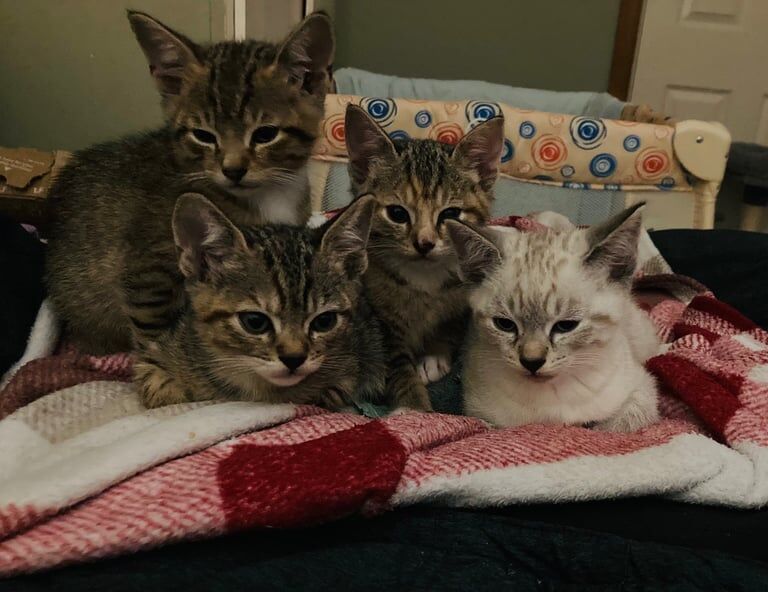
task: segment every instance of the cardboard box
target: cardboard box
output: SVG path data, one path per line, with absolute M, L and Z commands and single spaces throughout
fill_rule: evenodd
M 45 229 L 48 216 L 47 200 L 54 176 L 63 167 L 70 155 L 67 151 L 42 151 L 26 148 L 0 148 L 0 214 L 8 216 L 21 223 L 28 223 L 37 226 L 41 231 Z

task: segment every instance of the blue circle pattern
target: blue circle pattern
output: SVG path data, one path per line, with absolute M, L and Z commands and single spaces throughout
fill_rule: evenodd
M 465 112 L 468 121 L 476 124 L 480 122 L 485 121 L 500 114 L 501 110 L 500 106 L 496 103 L 488 102 L 472 101 L 467 104 Z
M 361 105 L 378 124 L 384 127 L 392 123 L 397 112 L 397 107 L 395 103 L 392 99 L 373 98 L 365 98 L 361 100 Z
M 596 177 L 603 178 L 611 176 L 615 172 L 617 164 L 616 158 L 612 155 L 607 153 L 597 154 L 591 161 L 589 168 L 592 175 Z
M 501 162 L 504 163 L 509 161 L 513 158 L 514 154 L 514 146 L 510 140 L 505 138 L 504 142 L 503 151 L 501 157 Z
M 571 136 L 575 144 L 581 149 L 590 150 L 596 148 L 601 145 L 607 133 L 605 125 L 601 120 L 587 117 L 577 117 L 572 120 L 570 127 Z
M 424 110 L 417 112 L 414 119 L 417 126 L 421 128 L 425 128 L 429 126 L 432 121 L 432 117 L 431 113 L 427 110 Z
M 560 172 L 563 177 L 571 177 L 575 172 L 575 170 L 573 166 L 569 165 L 566 165 L 562 167 Z
M 533 137 L 536 133 L 536 128 L 533 122 L 529 121 L 525 121 L 520 124 L 519 133 L 522 138 L 529 139 Z
M 629 135 L 624 139 L 623 144 L 624 149 L 629 152 L 633 152 L 637 151 L 640 147 L 641 141 L 639 137 L 635 135 Z
M 409 140 L 410 138 L 409 134 L 403 130 L 396 130 L 389 133 L 389 137 L 393 140 Z

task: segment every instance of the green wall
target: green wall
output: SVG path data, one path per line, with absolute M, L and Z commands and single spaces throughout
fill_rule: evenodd
M 92 143 L 156 125 L 161 121 L 159 98 L 148 73 L 143 54 L 134 39 L 125 16 L 126 6 L 146 11 L 199 42 L 224 38 L 225 0 L 0 0 L 0 145 L 76 149 Z M 336 21 L 338 45 L 336 66 L 352 66 L 404 76 L 480 79 L 521 86 L 563 90 L 606 90 L 619 0 L 316 0 L 316 6 L 328 9 Z
M 453 79 L 478 79 L 518 86 L 559 90 L 580 90 L 603 91 L 607 89 L 614 35 L 620 0 L 318 0 L 316 4 L 332 12 L 336 22 L 338 46 L 336 65 L 357 67 L 383 73 L 405 76 Z
M 108 0 L 0 0 L 0 146 L 26 146 L 44 149 L 77 149 L 92 143 L 158 124 L 161 120 L 159 96 L 149 75 L 144 56 L 134 38 L 125 15 L 126 7 L 147 11 L 195 40 L 206 41 L 224 36 L 224 0 L 132 0 L 128 2 Z

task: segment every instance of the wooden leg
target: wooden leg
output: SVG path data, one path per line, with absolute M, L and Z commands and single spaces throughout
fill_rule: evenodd
M 694 184 L 695 199 L 693 227 L 697 229 L 714 229 L 716 199 L 719 189 L 719 183 L 715 182 L 699 181 Z
M 761 231 L 763 227 L 762 223 L 763 217 L 766 207 L 748 204 L 743 204 L 740 228 L 741 230 L 750 231 Z

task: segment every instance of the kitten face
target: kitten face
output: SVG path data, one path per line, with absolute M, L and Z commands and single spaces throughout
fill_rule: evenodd
M 545 381 L 595 363 L 620 327 L 622 306 L 629 296 L 629 284 L 635 265 L 640 219 L 631 208 L 602 226 L 587 230 L 528 232 L 507 232 L 484 236 L 472 229 L 455 223 L 450 224 L 449 232 L 455 243 L 465 278 L 472 272 L 480 283 L 471 296 L 477 340 L 487 349 L 500 353 L 510 368 L 530 380 Z
M 189 179 L 213 183 L 236 195 L 246 193 L 266 183 L 298 183 L 297 171 L 307 162 L 323 113 L 323 101 L 330 80 L 326 73 L 333 57 L 333 38 L 328 18 L 319 13 L 309 16 L 281 45 L 255 41 L 221 43 L 205 48 L 197 45 L 148 16 L 140 13 L 129 13 L 131 24 L 150 64 L 150 69 L 163 96 L 163 105 L 175 138 L 175 160 L 189 170 Z
M 371 194 L 380 206 L 372 226 L 370 256 L 397 266 L 418 267 L 426 270 L 455 260 L 443 225 L 447 219 L 459 219 L 481 224 L 487 220 L 493 198 L 492 190 L 503 143 L 503 119 L 496 118 L 479 125 L 455 147 L 430 140 L 391 141 L 384 131 L 359 107 L 351 106 L 347 109 L 346 134 L 353 191 L 356 195 Z
M 362 294 L 359 276 L 366 263 L 365 246 L 373 203 L 358 203 L 353 211 L 343 214 L 320 239 L 315 232 L 302 228 L 274 225 L 250 228 L 242 233 L 229 223 L 218 210 L 200 196 L 189 198 L 182 196 L 175 215 L 175 233 L 182 252 L 180 266 L 189 279 L 187 285 L 196 333 L 214 371 L 221 379 L 249 388 L 257 377 L 279 387 L 293 387 L 317 373 L 331 373 L 346 366 L 345 362 L 354 354 L 350 345 L 353 329 L 352 320 Z

